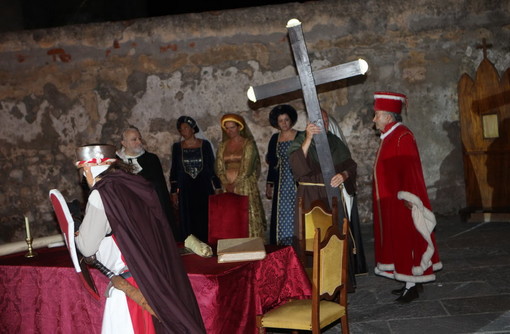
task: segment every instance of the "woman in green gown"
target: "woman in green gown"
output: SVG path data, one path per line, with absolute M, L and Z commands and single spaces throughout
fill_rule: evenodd
M 260 174 L 261 164 L 257 147 L 252 135 L 243 117 L 236 114 L 225 114 L 221 120 L 221 124 L 223 135 L 223 139 L 219 146 L 216 156 L 215 168 L 216 174 L 221 181 L 223 190 L 241 195 L 245 195 L 249 197 L 249 237 L 260 237 L 264 238 L 266 227 L 266 220 L 259 191 L 257 182 Z

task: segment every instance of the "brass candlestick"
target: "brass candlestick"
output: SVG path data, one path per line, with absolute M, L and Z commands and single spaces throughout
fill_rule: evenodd
M 27 243 L 28 247 L 28 251 L 25 255 L 26 258 L 32 258 L 38 255 L 37 254 L 37 253 L 33 251 L 32 242 L 33 242 L 33 238 L 31 237 L 25 239 Z

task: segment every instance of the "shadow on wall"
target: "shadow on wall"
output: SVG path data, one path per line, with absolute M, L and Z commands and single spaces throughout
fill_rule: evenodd
M 10 242 L 13 240 L 24 240 L 24 236 L 25 230 L 24 220 L 22 215 L 10 215 L 12 216 L 0 217 L 0 244 Z
M 449 140 L 453 147 L 451 151 L 441 163 L 439 170 L 440 175 L 438 181 L 432 186 L 437 189 L 441 189 L 441 191 L 436 193 L 436 199 L 431 199 L 434 212 L 439 212 L 445 215 L 453 215 L 459 213 L 460 208 L 465 205 L 465 195 L 464 176 L 459 121 L 449 122 L 444 121 L 443 128 L 446 132 Z

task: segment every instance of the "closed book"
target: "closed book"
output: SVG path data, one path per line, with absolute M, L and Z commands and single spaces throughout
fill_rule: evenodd
M 266 255 L 263 239 L 259 237 L 254 237 L 252 238 L 244 238 L 222 239 L 218 240 L 217 247 L 218 263 L 250 261 L 264 259 Z

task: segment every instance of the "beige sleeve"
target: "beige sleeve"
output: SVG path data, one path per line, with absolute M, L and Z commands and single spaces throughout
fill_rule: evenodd
M 84 219 L 79 229 L 79 235 L 75 239 L 76 245 L 79 251 L 85 256 L 90 256 L 95 254 L 98 250 L 101 242 L 105 236 L 107 234 L 111 233 L 111 228 L 106 216 L 102 200 L 98 191 L 94 189 L 89 196 Z

